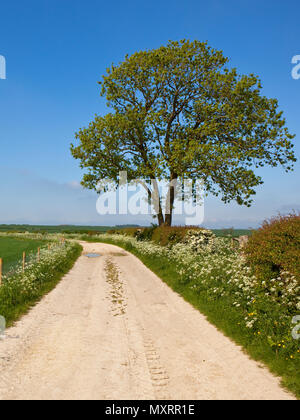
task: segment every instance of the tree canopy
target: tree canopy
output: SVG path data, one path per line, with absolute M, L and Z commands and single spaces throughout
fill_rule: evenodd
M 100 179 L 109 178 L 117 182 L 120 171 L 127 171 L 128 179 L 142 178 L 146 180 L 202 179 L 207 192 L 220 196 L 225 203 L 234 200 L 239 204 L 250 206 L 257 186 L 263 182 L 260 176 L 256 175 L 255 169 L 266 165 L 274 166 L 282 165 L 286 171 L 290 171 L 295 160 L 292 141 L 294 136 L 289 133 L 276 99 L 270 99 L 262 95 L 260 79 L 255 75 L 239 75 L 236 69 L 227 68 L 228 60 L 221 51 L 212 48 L 205 42 L 184 40 L 176 42 L 171 41 L 166 45 L 154 50 L 138 52 L 125 58 L 120 64 L 111 66 L 101 82 L 101 95 L 107 98 L 107 104 L 112 112 L 94 119 L 87 128 L 80 129 L 76 135 L 79 145 L 71 145 L 72 154 L 88 172 L 83 176 L 82 185 L 95 190 Z M 172 214 L 163 215 L 160 207 L 158 213 L 159 224 L 172 224 Z M 171 214 L 174 197 L 170 186 Z

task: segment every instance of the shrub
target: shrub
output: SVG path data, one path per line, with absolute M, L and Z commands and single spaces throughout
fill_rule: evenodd
M 118 232 L 118 231 L 114 229 L 110 229 L 106 232 L 109 234 L 117 234 Z
M 152 241 L 162 246 L 168 246 L 170 247 L 178 243 L 187 243 L 187 241 L 193 241 L 194 244 L 195 240 L 198 244 L 198 245 L 208 243 L 208 238 L 214 236 L 212 232 L 208 230 L 201 228 L 190 226 L 164 226 L 158 227 L 157 225 L 153 225 L 150 227 L 129 228 L 125 228 L 118 230 L 111 230 L 106 233 L 113 234 L 119 234 L 135 238 L 139 241 Z
M 184 241 L 186 243 L 190 245 L 195 252 L 198 252 L 203 246 L 205 247 L 212 244 L 215 238 L 215 236 L 212 231 L 204 229 L 200 230 L 188 230 L 185 236 Z
M 267 281 L 278 277 L 282 274 L 290 274 L 296 277 L 300 283 L 300 214 L 291 214 L 286 216 L 280 216 L 264 222 L 261 228 L 254 232 L 250 238 L 248 243 L 244 250 L 245 255 L 249 264 L 253 267 L 258 278 L 262 281 Z
M 134 234 L 134 236 L 137 240 L 142 241 L 150 241 L 152 238 L 153 234 L 157 227 L 158 226 L 154 225 L 153 226 L 146 228 L 137 228 Z
M 137 231 L 140 229 L 134 228 L 124 228 L 119 230 L 115 233 L 123 234 L 127 236 L 134 237 L 136 237 Z

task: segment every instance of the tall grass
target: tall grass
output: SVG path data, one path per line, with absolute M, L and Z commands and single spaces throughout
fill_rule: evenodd
M 11 236 L 11 237 L 0 237 L 0 257 L 3 261 L 3 272 L 4 274 L 11 270 L 19 264 L 21 267 L 22 261 L 22 255 L 24 251 L 29 257 L 31 253 L 37 253 L 38 248 L 41 247 L 46 246 L 47 241 L 43 240 L 30 239 L 24 238 L 24 239 Z
M 8 276 L 4 276 L 2 286 L 0 286 L 0 315 L 5 318 L 8 326 L 14 322 L 45 294 L 52 290 L 63 276 L 70 270 L 82 251 L 82 247 L 78 244 L 74 242 L 66 242 L 64 246 L 56 241 L 52 246 L 50 250 L 42 248 L 39 263 L 36 258 L 32 258 L 27 262 L 24 274 L 21 268 Z

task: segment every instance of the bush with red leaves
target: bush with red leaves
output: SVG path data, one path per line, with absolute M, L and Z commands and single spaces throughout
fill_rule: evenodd
M 286 216 L 279 216 L 271 219 L 264 222 L 261 228 L 254 232 L 251 236 L 247 245 L 244 250 L 245 255 L 249 263 L 254 269 L 257 276 L 260 280 L 269 280 L 278 277 L 283 272 L 288 272 L 294 276 L 300 281 L 300 214 L 291 214 Z

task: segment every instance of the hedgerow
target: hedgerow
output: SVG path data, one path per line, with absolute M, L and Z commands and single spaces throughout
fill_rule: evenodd
M 256 276 L 263 282 L 269 282 L 273 280 L 281 279 L 288 285 L 292 279 L 300 285 L 300 214 L 291 214 L 286 216 L 279 216 L 266 221 L 263 223 L 262 227 L 253 233 L 244 251 L 248 262 L 254 269 Z

